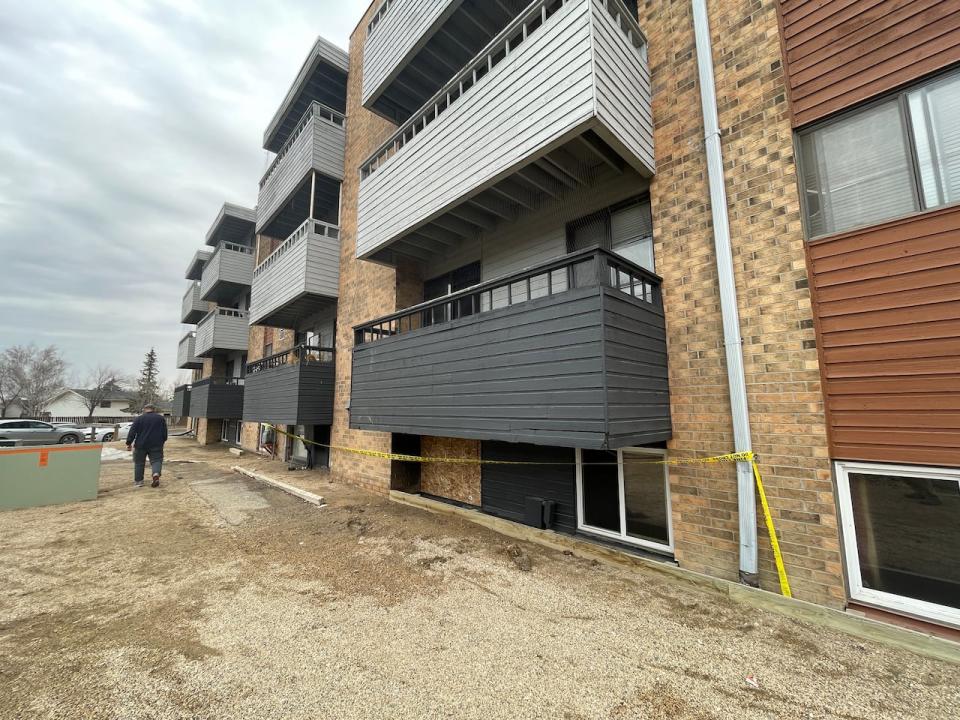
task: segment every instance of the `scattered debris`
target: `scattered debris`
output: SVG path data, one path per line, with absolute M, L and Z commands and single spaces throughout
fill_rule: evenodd
M 754 674 L 750 674 L 745 677 L 745 681 L 747 685 L 754 689 L 759 689 L 759 682 Z
M 513 544 L 507 547 L 507 553 L 518 569 L 524 572 L 528 572 L 532 570 L 532 561 L 528 554 L 517 544 Z

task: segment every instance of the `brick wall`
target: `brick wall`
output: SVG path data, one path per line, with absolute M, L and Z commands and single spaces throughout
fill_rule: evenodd
M 752 432 L 787 567 L 798 598 L 839 606 L 844 599 L 836 515 L 826 440 L 822 397 L 804 258 L 804 248 L 775 3 L 771 0 L 727 0 L 709 3 L 720 119 Z M 669 446 L 676 456 L 729 452 L 733 446 L 710 212 L 690 2 L 654 2 L 642 7 L 639 20 L 650 42 L 657 171 L 651 189 L 658 271 L 662 274 L 667 326 L 674 439 Z M 671 477 L 676 556 L 684 567 L 735 580 L 738 567 L 736 472 L 732 466 L 673 467 Z M 758 511 L 762 587 L 778 588 L 767 535 Z
M 391 449 L 390 434 L 350 430 L 348 410 L 350 398 L 353 325 L 395 311 L 398 306 L 398 295 L 404 297 L 414 296 L 421 291 L 408 279 L 398 288 L 396 270 L 379 265 L 356 260 L 357 203 L 359 186 L 359 166 L 395 129 L 394 125 L 363 108 L 361 104 L 361 88 L 363 49 L 367 23 L 372 12 L 370 7 L 350 39 L 350 69 L 347 91 L 347 113 L 345 165 L 346 171 L 341 193 L 341 258 L 337 326 L 336 382 L 332 444 L 386 451 Z M 331 457 L 331 471 L 334 477 L 351 482 L 380 493 L 386 493 L 390 486 L 390 461 L 333 450 Z

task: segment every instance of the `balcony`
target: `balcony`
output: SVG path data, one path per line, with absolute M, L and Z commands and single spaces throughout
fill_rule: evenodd
M 654 173 L 650 86 L 644 35 L 619 0 L 536 0 L 416 113 L 361 166 L 357 257 L 394 264 L 399 254 L 419 259 L 433 258 L 553 199 L 592 185 L 611 173 L 623 175 L 623 182 L 641 184 Z
M 239 295 L 245 292 L 251 285 L 254 262 L 253 247 L 224 242 L 218 246 L 203 270 L 201 284 L 201 298 L 205 301 L 228 304 L 232 302 Z
M 199 358 L 211 357 L 219 353 L 247 350 L 249 333 L 248 315 L 246 312 L 230 308 L 218 307 L 211 311 L 198 323 L 196 333 L 196 353 Z
M 193 383 L 190 395 L 191 416 L 200 418 L 237 420 L 241 418 L 243 412 L 244 394 L 244 378 L 206 378 Z
M 202 358 L 196 355 L 195 346 L 196 333 L 191 331 L 184 336 L 180 341 L 178 346 L 177 361 L 177 368 L 182 369 L 195 369 L 202 368 L 203 364 Z
M 195 281 L 191 283 L 183 297 L 182 303 L 181 322 L 185 324 L 195 324 L 206 315 L 209 310 L 208 304 L 201 300 L 201 283 Z
M 288 351 L 279 353 L 247 365 L 243 420 L 292 425 L 330 425 L 333 420 L 333 403 L 335 383 L 334 349 L 308 346 L 299 346 Z
M 179 418 L 190 417 L 190 398 L 192 386 L 188 384 L 177 387 L 174 392 L 171 413 L 173 417 Z
M 308 219 L 254 270 L 251 295 L 250 323 L 274 327 L 295 328 L 301 320 L 336 302 L 339 286 L 340 235 L 339 227 Z
M 253 245 L 253 241 L 256 219 L 256 213 L 254 209 L 247 208 L 230 203 L 224 203 L 205 237 L 207 246 L 215 247 L 225 242 L 240 245 Z
M 202 277 L 202 272 L 204 267 L 212 255 L 212 251 L 203 249 L 196 251 L 188 266 L 185 276 L 187 280 L 199 281 Z
M 339 204 L 339 182 L 343 180 L 345 141 L 344 116 L 339 112 L 313 101 L 296 125 L 260 181 L 257 211 L 257 232 L 261 232 L 275 221 L 283 208 L 293 199 L 309 209 L 311 191 L 315 195 L 322 192 L 332 197 L 315 198 L 321 206 Z M 322 175 L 319 189 L 309 176 L 313 169 Z
M 587 448 L 617 448 L 663 441 L 671 438 L 671 427 L 664 319 L 659 277 L 609 252 L 594 249 L 574 253 L 516 274 L 497 279 L 356 327 L 350 412 L 351 428 L 413 434 Z
M 403 122 L 525 8 L 530 0 L 437 0 L 427 3 L 416 0 L 384 0 L 368 24 L 364 48 L 362 102 L 366 107 L 394 122 Z

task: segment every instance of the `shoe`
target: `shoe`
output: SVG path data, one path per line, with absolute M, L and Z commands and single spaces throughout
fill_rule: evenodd
M 141 482 L 139 483 L 134 483 L 134 488 L 137 489 L 145 487 L 143 486 L 145 485 Z
M 160 474 L 154 474 L 152 477 L 151 487 L 155 488 L 160 486 Z

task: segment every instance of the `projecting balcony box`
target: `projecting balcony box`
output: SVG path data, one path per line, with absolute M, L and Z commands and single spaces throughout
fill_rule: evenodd
M 204 301 L 215 302 L 228 302 L 251 286 L 254 262 L 253 250 L 251 246 L 223 242 L 217 248 L 204 268 L 201 283 L 201 297 Z
M 212 254 L 211 250 L 200 249 L 196 251 L 187 268 L 185 275 L 186 280 L 199 281 L 202 279 L 202 272 L 205 265 L 209 260 Z
M 243 421 L 266 422 L 291 425 L 330 425 L 333 420 L 333 403 L 335 379 L 334 352 L 331 348 L 325 348 L 302 345 L 290 350 L 247 364 Z
M 340 232 L 338 227 L 314 220 L 308 219 L 254 270 L 251 295 L 250 323 L 283 328 L 295 328 L 299 321 L 337 301 L 339 281 Z
M 397 254 L 426 259 L 535 207 L 545 200 L 593 183 L 601 171 L 629 173 L 631 183 L 654 174 L 650 89 L 644 36 L 620 0 L 536 0 L 416 113 L 361 166 L 357 256 L 394 264 Z
M 201 298 L 201 283 L 195 281 L 190 283 L 182 301 L 181 322 L 185 324 L 195 324 L 206 315 L 209 310 L 208 305 Z
M 516 274 L 500 278 L 356 327 L 350 411 L 350 427 L 408 434 L 531 443 L 582 448 L 619 448 L 668 440 L 671 434 L 665 330 L 659 277 L 609 252 L 593 249 L 574 253 Z
M 242 416 L 244 400 L 243 378 L 206 378 L 193 383 L 190 396 L 191 416 L 195 417 L 213 419 L 237 419 Z
M 191 413 L 190 406 L 191 385 L 188 384 L 177 387 L 174 392 L 171 412 L 172 416 L 180 418 L 189 417 Z
M 196 353 L 198 357 L 202 358 L 233 351 L 246 351 L 248 347 L 249 328 L 247 312 L 230 308 L 218 307 L 211 311 L 198 323 L 196 333 Z
M 180 341 L 178 346 L 177 361 L 177 367 L 180 369 L 193 369 L 202 368 L 204 360 L 196 355 L 196 333 L 191 331 L 184 336 Z

